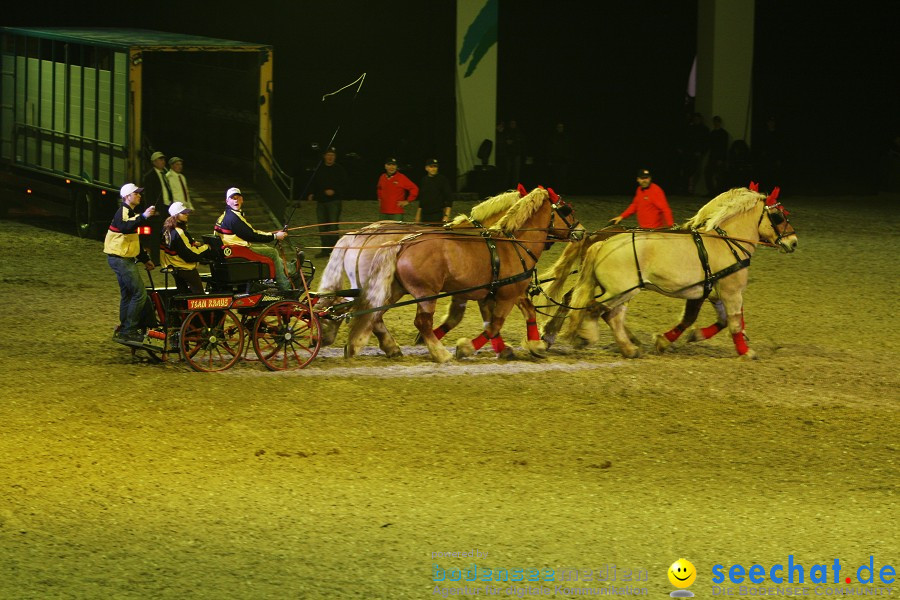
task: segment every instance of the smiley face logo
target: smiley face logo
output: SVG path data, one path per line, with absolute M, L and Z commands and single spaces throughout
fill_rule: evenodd
M 667 574 L 671 584 L 678 588 L 687 588 L 695 581 L 697 572 L 693 564 L 681 557 L 669 567 Z

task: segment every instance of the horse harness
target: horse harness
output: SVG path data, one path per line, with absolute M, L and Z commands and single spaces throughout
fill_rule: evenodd
M 677 293 L 691 288 L 703 283 L 703 300 L 708 297 L 717 281 L 750 266 L 751 258 L 751 253 L 739 243 L 728 236 L 727 232 L 716 226 L 715 231 L 726 244 L 737 262 L 721 270 L 714 273 L 710 269 L 708 253 L 703 242 L 703 235 L 695 227 L 684 233 L 690 233 L 698 251 L 698 257 L 704 272 L 704 280 L 676 290 L 671 293 Z M 642 273 L 636 250 L 636 233 L 634 230 L 631 234 L 633 252 L 639 284 L 621 293 L 625 294 L 635 289 L 644 289 L 646 285 Z
M 491 283 L 479 285 L 399 302 L 385 306 L 349 312 L 341 316 L 345 318 L 351 318 L 360 315 L 396 307 L 428 301 L 484 289 L 489 290 L 486 299 L 492 299 L 499 288 L 516 283 L 533 277 L 536 273 L 538 258 L 527 246 L 510 234 L 506 234 L 507 239 L 513 244 L 517 255 L 523 267 L 523 271 L 514 275 L 500 279 L 499 274 L 501 266 L 501 261 L 498 251 L 495 238 L 491 237 L 491 232 L 479 221 L 473 219 L 469 221 L 476 228 L 481 230 L 480 234 L 485 241 L 490 255 L 491 271 Z M 551 205 L 553 209 L 548 230 L 551 230 L 555 215 L 561 207 L 569 207 L 563 201 Z M 422 231 L 409 234 L 397 242 L 400 244 L 414 240 L 428 232 Z M 571 223 L 560 213 L 561 218 L 571 233 L 580 222 Z M 520 248 L 534 261 L 534 265 L 530 268 L 526 264 L 525 257 L 521 254 Z

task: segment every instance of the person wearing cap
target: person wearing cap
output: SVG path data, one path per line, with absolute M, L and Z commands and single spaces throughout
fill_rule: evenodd
M 169 184 L 169 188 L 171 192 L 173 203 L 178 202 L 182 203 L 185 207 L 193 210 L 193 205 L 191 201 L 190 193 L 186 179 L 183 173 L 183 159 L 179 157 L 175 156 L 168 160 L 169 169 L 166 173 L 165 176 Z
M 342 200 L 349 189 L 349 177 L 345 169 L 336 162 L 336 149 L 329 146 L 322 155 L 322 161 L 315 173 L 312 184 L 312 191 L 308 197 L 308 201 L 316 201 L 316 213 L 319 226 L 322 249 L 316 257 L 328 257 L 338 240 L 340 235 L 334 233 L 338 228 L 342 210 Z
M 377 183 L 377 197 L 379 201 L 379 209 L 383 219 L 401 221 L 403 217 L 405 206 L 416 199 L 420 189 L 403 174 L 398 171 L 398 163 L 396 158 L 390 157 L 385 160 L 385 172 L 381 174 Z
M 287 263 L 288 273 L 285 273 L 285 264 L 276 248 L 266 245 L 277 240 L 283 240 L 287 235 L 286 231 L 265 232 L 257 230 L 247 221 L 242 211 L 243 197 L 240 188 L 232 187 L 226 191 L 226 208 L 215 224 L 214 231 L 222 240 L 223 244 L 251 247 L 253 251 L 273 261 L 275 267 L 276 281 L 279 288 L 283 290 L 292 290 L 291 279 L 296 277 L 296 265 L 292 263 Z
M 144 191 L 142 197 L 145 203 L 156 207 L 157 214 L 147 223 L 151 228 L 150 235 L 142 237 L 142 242 L 149 250 L 150 255 L 155 263 L 160 264 L 159 248 L 162 238 L 162 225 L 169 206 L 173 200 L 171 189 L 166 174 L 166 158 L 162 152 L 156 151 L 150 156 L 151 168 L 142 176 L 141 183 Z
M 210 260 L 214 258 L 213 252 L 208 245 L 195 241 L 187 229 L 188 216 L 194 211 L 181 202 L 175 201 L 169 208 L 169 215 L 163 226 L 163 244 L 161 251 L 162 266 L 171 268 L 179 291 L 184 293 L 203 294 L 204 292 L 200 275 L 197 268 L 200 258 Z
M 451 187 L 446 177 L 439 173 L 439 162 L 435 157 L 425 161 L 425 168 L 426 174 L 422 179 L 419 187 L 420 191 L 418 198 L 419 205 L 416 213 L 415 222 L 424 223 L 449 222 L 453 198 Z
M 639 169 L 637 176 L 638 185 L 632 202 L 626 210 L 617 217 L 610 219 L 609 224 L 617 224 L 622 220 L 635 213 L 640 229 L 655 229 L 673 226 L 673 217 L 664 192 L 661 187 L 652 182 L 651 172 L 647 169 Z
M 114 340 L 123 343 L 139 343 L 143 342 L 142 318 L 148 299 L 140 271 L 140 264 L 148 271 L 154 269 L 154 264 L 145 250 L 141 249 L 138 228 L 157 212 L 152 205 L 139 214 L 136 209 L 141 201 L 143 189 L 132 183 L 126 183 L 120 190 L 122 204 L 114 215 L 104 241 L 104 250 L 110 267 L 115 272 L 120 289 L 119 326 L 113 336 Z

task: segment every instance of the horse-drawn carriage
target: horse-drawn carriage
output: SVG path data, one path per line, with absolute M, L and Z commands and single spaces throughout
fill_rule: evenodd
M 144 349 L 154 361 L 166 361 L 170 354 L 179 354 L 194 370 L 207 372 L 227 370 L 242 358 L 249 357 L 251 346 L 256 358 L 272 371 L 304 367 L 315 358 L 323 341 L 318 316 L 314 309 L 316 298 L 308 290 L 315 273 L 314 265 L 298 251 L 296 258 L 297 276 L 294 290 L 281 290 L 274 284 L 275 274 L 273 262 L 243 246 L 222 246 L 215 236 L 204 236 L 217 255 L 210 264 L 210 274 L 201 276 L 207 293 L 194 295 L 170 283 L 171 268 L 163 268 L 164 284 L 158 288 L 150 277 L 148 315 L 153 314 L 142 343 L 128 343 L 133 352 Z

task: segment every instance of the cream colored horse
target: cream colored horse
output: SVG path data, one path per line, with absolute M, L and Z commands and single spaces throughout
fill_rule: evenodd
M 628 301 L 643 289 L 649 289 L 665 295 L 687 299 L 688 303 L 682 322 L 694 319 L 704 298 L 719 302 L 738 354 L 750 358 L 755 357 L 755 352 L 747 347 L 744 331 L 742 294 L 748 282 L 748 265 L 757 245 L 762 241 L 776 245 L 786 252 L 792 252 L 799 241 L 774 193 L 769 197 L 746 188 L 736 188 L 714 198 L 684 225 L 686 230 L 695 229 L 696 235 L 686 232 L 635 232 L 616 235 L 586 250 L 579 278 L 569 304 L 573 308 L 566 331 L 576 342 L 589 343 L 597 339 L 597 315 L 607 322 L 622 353 L 627 357 L 638 357 L 640 352 L 624 323 Z M 663 335 L 669 343 L 679 336 L 683 329 L 677 327 Z M 658 341 L 657 347 L 667 345 Z

